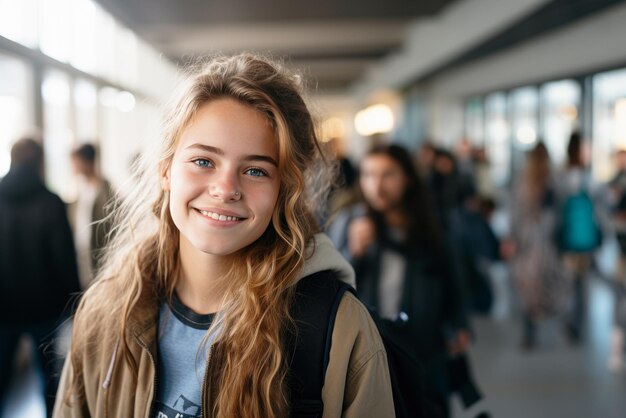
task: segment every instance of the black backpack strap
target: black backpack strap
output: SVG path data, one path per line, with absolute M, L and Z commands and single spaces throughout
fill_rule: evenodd
M 323 411 L 323 404 L 321 395 L 329 360 L 330 349 L 332 342 L 332 334 L 338 307 L 345 291 L 355 292 L 351 286 L 338 280 L 336 275 L 333 271 L 327 270 L 305 277 L 297 284 L 295 298 L 292 308 L 291 313 L 296 325 L 296 335 L 290 335 L 289 349 L 291 356 L 289 376 L 289 385 L 291 393 L 291 418 L 307 418 L 322 417 Z

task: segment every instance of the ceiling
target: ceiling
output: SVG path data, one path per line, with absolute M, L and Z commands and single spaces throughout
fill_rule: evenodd
M 320 93 L 343 92 L 362 76 L 367 69 L 401 47 L 409 24 L 419 18 L 434 17 L 455 0 L 317 0 L 313 1 L 289 0 L 97 0 L 101 5 L 144 39 L 175 62 L 182 63 L 191 61 L 198 56 L 219 52 L 226 53 L 253 51 L 280 57 L 303 72 Z

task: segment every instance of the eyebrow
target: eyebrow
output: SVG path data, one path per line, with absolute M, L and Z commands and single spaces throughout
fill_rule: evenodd
M 219 148 L 199 143 L 195 143 L 185 148 L 188 149 L 198 149 L 202 150 L 222 156 L 225 155 L 224 151 Z M 265 155 L 259 155 L 253 154 L 244 156 L 243 161 L 261 161 L 268 162 L 278 168 L 278 163 L 272 157 Z

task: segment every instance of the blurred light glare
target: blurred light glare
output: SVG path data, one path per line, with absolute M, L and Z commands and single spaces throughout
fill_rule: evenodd
M 522 126 L 517 130 L 516 135 L 519 142 L 524 145 L 531 145 L 535 143 L 537 139 L 537 135 L 536 131 L 532 127 L 526 126 Z
M 343 138 L 345 135 L 345 126 L 344 122 L 341 118 L 335 117 L 327 119 L 322 123 L 322 134 L 321 138 L 322 142 L 327 142 L 335 138 Z
M 506 121 L 502 119 L 498 119 L 498 120 L 493 121 L 490 127 L 490 132 L 492 137 L 497 138 L 505 138 L 508 136 L 509 130 L 508 125 Z
M 626 98 L 621 98 L 616 101 L 614 108 L 616 121 L 619 123 L 624 124 L 626 123 Z
M 106 107 L 115 107 L 117 103 L 118 90 L 112 87 L 106 87 L 100 88 L 99 95 L 100 103 Z
M 42 84 L 42 94 L 44 101 L 53 105 L 65 105 L 69 102 L 70 92 L 69 86 L 67 80 L 61 77 L 50 76 L 45 79 Z
M 559 113 L 560 117 L 570 122 L 572 122 L 576 120 L 578 115 L 577 107 L 573 105 L 564 105 L 559 109 Z
M 97 100 L 97 92 L 95 87 L 91 83 L 81 80 L 77 82 L 74 88 L 74 99 L 76 104 L 78 108 L 90 108 L 95 107 Z
M 118 110 L 126 113 L 131 111 L 134 109 L 136 102 L 135 98 L 133 94 L 127 91 L 120 91 L 116 96 L 115 103 Z
M 390 132 L 394 126 L 394 121 L 393 114 L 389 106 L 382 104 L 377 104 L 358 112 L 355 117 L 355 128 L 360 135 L 365 136 L 370 136 L 376 134 Z

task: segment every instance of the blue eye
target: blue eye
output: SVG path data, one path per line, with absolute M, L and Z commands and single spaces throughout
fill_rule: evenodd
M 209 160 L 205 159 L 197 159 L 193 161 L 196 165 L 203 168 L 207 168 L 212 166 L 212 164 Z
M 263 177 L 267 176 L 267 173 L 264 171 L 260 169 L 256 168 L 251 168 L 245 171 L 245 172 L 252 176 L 257 177 Z

